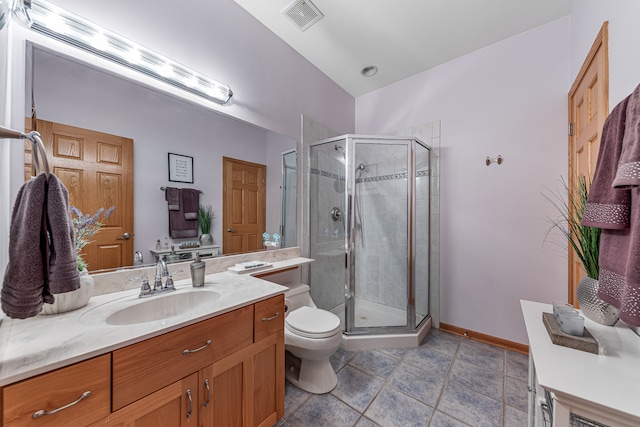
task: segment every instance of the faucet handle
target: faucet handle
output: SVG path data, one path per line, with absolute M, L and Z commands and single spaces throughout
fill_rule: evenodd
M 179 273 L 183 271 L 184 270 L 177 270 L 172 273 L 170 272 L 169 271 L 167 279 L 164 286 L 164 289 L 169 290 L 175 290 L 174 282 L 172 276 L 173 273 Z
M 147 275 L 146 274 L 142 276 L 132 277 L 128 279 L 130 282 L 137 281 L 142 281 L 142 285 L 140 289 L 140 292 L 139 297 L 150 295 L 152 292 Z
M 144 276 L 142 280 L 143 280 L 142 286 L 141 287 L 139 296 L 145 296 L 151 294 L 152 291 L 149 282 L 148 277 Z

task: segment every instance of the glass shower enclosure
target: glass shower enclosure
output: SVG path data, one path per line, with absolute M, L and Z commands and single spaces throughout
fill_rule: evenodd
M 332 312 L 340 317 L 346 335 L 404 333 L 413 332 L 429 316 L 429 254 L 430 148 L 416 138 L 354 135 L 346 135 L 310 144 L 306 153 L 308 233 L 308 255 L 316 261 L 309 266 L 309 281 L 312 297 L 318 307 Z

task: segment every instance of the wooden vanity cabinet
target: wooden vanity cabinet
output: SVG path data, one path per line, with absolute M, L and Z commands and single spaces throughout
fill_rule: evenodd
M 113 352 L 113 404 L 115 412 L 91 426 L 95 427 L 107 425 L 139 427 L 165 425 L 169 426 L 230 427 L 272 427 L 284 413 L 284 296 L 280 295 Z M 206 343 L 209 338 L 213 342 L 201 350 L 183 355 L 183 349 L 198 349 L 193 345 Z M 156 364 L 156 369 L 150 370 L 135 361 L 140 360 Z
M 279 295 L 159 336 L 119 349 L 107 354 L 4 387 L 2 391 L 2 427 L 39 426 L 81 426 L 154 427 L 158 426 L 239 427 L 272 427 L 284 414 L 284 295 Z M 56 413 L 33 419 L 33 413 L 41 409 L 50 411 L 76 401 L 87 390 L 92 395 Z

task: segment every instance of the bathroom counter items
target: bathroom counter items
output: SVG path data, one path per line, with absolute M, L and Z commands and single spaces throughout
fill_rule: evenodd
M 250 274 L 238 275 L 221 272 L 207 275 L 204 287 L 192 288 L 190 278 L 174 282 L 177 290 L 171 294 L 215 291 L 221 297 L 207 304 L 199 304 L 174 316 L 147 322 L 122 325 L 111 325 L 94 315 L 108 304 L 132 305 L 142 301 L 138 298 L 139 288 L 95 296 L 81 309 L 59 315 L 39 316 L 23 320 L 3 319 L 0 329 L 0 387 L 8 384 L 100 355 L 201 321 L 285 292 L 288 288 L 254 277 Z M 313 261 L 305 258 L 295 258 L 290 260 L 274 262 L 272 268 L 256 273 L 275 272 Z M 144 302 L 149 301 L 163 296 L 144 298 Z
M 594 354 L 553 344 L 542 321 L 542 312 L 552 313 L 552 305 L 522 300 L 521 304 L 529 341 L 530 396 L 529 401 L 530 427 L 543 425 L 540 402 L 544 400 L 546 390 L 552 394 L 553 400 L 549 406 L 553 408 L 554 427 L 570 426 L 570 417 L 578 417 L 593 420 L 608 426 L 640 426 L 640 406 L 637 401 L 640 394 L 640 337 L 627 326 L 620 321 L 614 326 L 604 326 L 585 318 L 585 326 L 597 341 L 599 345 L 599 354 Z

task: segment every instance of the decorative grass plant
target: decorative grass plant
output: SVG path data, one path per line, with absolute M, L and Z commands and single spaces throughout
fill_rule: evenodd
M 214 213 L 212 208 L 210 205 L 204 206 L 199 204 L 198 211 L 198 220 L 200 228 L 203 234 L 210 234 L 212 225 L 212 222 L 214 218 Z
M 587 201 L 589 184 L 584 176 L 578 176 L 574 181 L 573 188 L 569 189 L 569 184 L 561 177 L 560 188 L 553 192 L 552 196 L 543 195 L 560 213 L 559 219 L 550 219 L 551 225 L 546 234 L 545 242 L 553 229 L 559 230 L 566 238 L 580 260 L 589 278 L 599 280 L 599 267 L 598 260 L 601 229 L 593 227 L 584 226 L 580 224 Z

